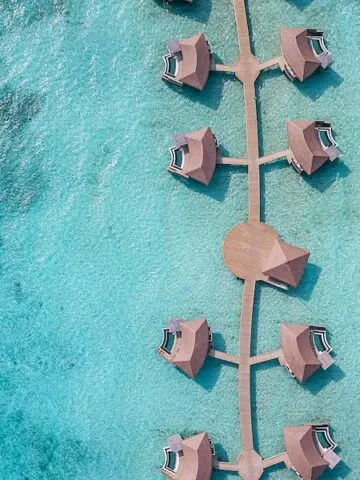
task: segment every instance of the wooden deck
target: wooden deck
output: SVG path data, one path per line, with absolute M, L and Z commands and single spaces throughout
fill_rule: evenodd
M 278 360 L 281 354 L 281 350 L 279 350 L 271 352 L 257 355 L 250 358 L 250 361 L 251 365 L 255 365 L 261 363 L 267 362 L 273 360 Z
M 262 165 L 264 164 L 273 162 L 282 158 L 287 158 L 289 162 L 289 160 L 291 153 L 289 149 L 285 150 L 273 153 L 263 157 L 259 158 L 259 164 Z
M 211 349 L 208 354 L 210 356 L 219 360 L 238 365 L 239 363 L 239 357 L 231 354 L 213 349 Z
M 247 166 L 248 164 L 248 160 L 246 159 L 241 158 L 225 157 L 218 155 L 217 158 L 217 164 L 222 165 L 229 165 L 238 166 L 242 165 L 243 166 Z
M 243 298 L 242 303 L 241 322 L 240 349 L 239 387 L 241 428 L 242 438 L 242 446 L 244 451 L 253 450 L 253 437 L 251 411 L 250 386 L 250 355 L 251 337 L 253 310 L 256 282 L 253 280 L 246 280 L 244 287 Z
M 282 453 L 275 456 L 269 458 L 263 461 L 264 468 L 268 468 L 278 464 L 283 463 L 289 468 L 291 467 L 291 463 L 287 453 Z
M 271 283 L 268 276 L 263 274 L 264 266 L 267 260 L 275 240 L 279 237 L 277 232 L 270 226 L 258 221 L 251 220 L 246 223 L 238 225 L 232 229 L 225 239 L 223 247 L 223 253 L 225 262 L 230 271 L 236 276 L 244 280 L 250 279 L 255 280 L 260 280 Z
M 260 222 L 260 164 L 273 160 L 271 156 L 259 159 L 259 143 L 255 83 L 262 69 L 270 67 L 280 63 L 278 58 L 261 64 L 252 53 L 247 18 L 245 0 L 233 0 L 240 51 L 240 55 L 234 66 L 214 66 L 214 71 L 233 72 L 243 85 L 246 119 L 247 149 L 247 158 L 242 164 L 247 164 L 248 170 L 248 222 L 233 229 L 224 241 L 224 259 L 229 269 L 238 277 L 245 280 L 242 304 L 240 326 L 239 388 L 239 394 L 242 450 L 236 463 L 219 462 L 217 469 L 237 471 L 244 480 L 259 480 L 263 473 L 264 468 L 271 465 L 275 458 L 264 461 L 254 447 L 251 405 L 251 366 L 255 361 L 256 356 L 252 358 L 250 349 L 251 343 L 253 314 L 256 285 L 257 280 L 269 281 L 267 277 L 262 273 L 263 267 L 275 239 L 279 236 L 272 228 Z

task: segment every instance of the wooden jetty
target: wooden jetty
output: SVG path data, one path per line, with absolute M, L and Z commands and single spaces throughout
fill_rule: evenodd
M 239 391 L 241 434 L 242 450 L 235 463 L 219 462 L 217 468 L 221 470 L 237 471 L 244 480 L 258 480 L 262 476 L 264 468 L 284 460 L 283 455 L 271 461 L 264 461 L 254 447 L 252 415 L 251 410 L 251 366 L 254 362 L 250 349 L 251 343 L 253 314 L 256 285 L 258 280 L 269 280 L 262 272 L 262 266 L 269 253 L 275 239 L 279 236 L 272 228 L 260 222 L 260 165 L 274 159 L 287 154 L 287 152 L 281 152 L 275 157 L 260 159 L 259 154 L 259 142 L 255 83 L 262 69 L 279 64 L 280 58 L 261 64 L 252 52 L 246 10 L 245 0 L 233 0 L 238 38 L 240 49 L 240 55 L 236 63 L 232 66 L 216 66 L 211 69 L 215 71 L 233 72 L 243 85 L 246 119 L 247 151 L 247 159 L 242 162 L 248 167 L 248 222 L 235 228 L 229 235 L 224 243 L 224 259 L 231 271 L 244 280 L 244 289 L 242 302 L 240 328 Z M 252 252 L 247 248 L 251 244 Z
M 207 351 L 208 355 L 217 359 L 238 365 L 238 377 L 241 443 L 241 452 L 233 463 L 214 460 L 214 468 L 225 471 L 237 472 L 243 480 L 260 480 L 265 469 L 281 463 L 292 469 L 298 463 L 300 471 L 307 471 L 308 466 L 295 455 L 286 452 L 264 460 L 254 446 L 251 389 L 251 366 L 264 362 L 277 359 L 280 363 L 284 364 L 284 352 L 280 349 L 273 352 L 251 356 L 252 327 L 256 287 L 259 280 L 287 288 L 286 285 L 296 286 L 302 275 L 309 253 L 301 249 L 282 242 L 277 232 L 271 227 L 261 222 L 260 166 L 285 157 L 291 164 L 293 155 L 290 148 L 260 158 L 259 151 L 259 140 L 256 93 L 255 84 L 260 73 L 265 69 L 277 66 L 284 70 L 286 61 L 284 55 L 261 63 L 252 52 L 246 8 L 246 0 L 233 0 L 240 54 L 234 65 L 222 65 L 212 62 L 208 68 L 214 72 L 233 73 L 242 84 L 245 105 L 247 158 L 222 157 L 217 151 L 216 164 L 245 166 L 248 171 L 248 219 L 246 223 L 234 227 L 224 241 L 223 250 L 225 263 L 233 274 L 244 280 L 244 284 L 240 322 L 240 354 L 237 356 L 215 350 L 211 344 Z M 291 252 L 284 261 L 287 265 L 296 262 L 296 267 L 290 279 L 283 273 L 275 275 L 276 268 L 285 266 L 281 261 L 269 266 L 268 259 L 273 259 L 273 253 L 277 248 L 282 256 L 285 251 Z M 323 467 L 335 465 L 338 461 L 335 457 L 325 460 L 314 445 L 309 444 L 307 450 L 319 456 Z M 298 452 L 298 445 L 291 436 L 288 443 L 295 444 L 294 451 Z M 311 427 L 304 433 L 313 440 Z M 293 29 L 287 34 L 293 36 L 299 32 Z M 304 38 L 309 33 L 304 30 Z M 198 477 L 207 480 L 211 477 Z M 307 60 L 300 55 L 300 60 Z M 316 67 L 321 62 L 317 59 Z M 306 473 L 304 478 L 311 478 Z M 175 479 L 181 477 L 169 476 Z

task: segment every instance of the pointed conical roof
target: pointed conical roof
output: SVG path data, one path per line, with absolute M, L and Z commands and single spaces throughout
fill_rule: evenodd
M 281 28 L 280 35 L 281 47 L 285 60 L 296 75 L 299 80 L 302 81 L 308 77 L 321 66 L 321 63 L 315 54 L 310 44 L 308 36 L 308 29 L 302 28 Z
M 312 425 L 303 425 L 305 426 L 287 427 L 284 430 L 284 436 L 286 449 L 291 463 L 303 480 L 317 480 L 328 466 L 328 462 L 323 458 L 319 450 L 313 429 Z
M 181 49 L 182 58 L 179 62 L 178 67 L 178 71 L 176 75 L 177 80 L 185 84 L 193 87 L 199 90 L 203 89 L 207 81 L 209 75 L 210 69 L 211 55 L 209 45 L 203 33 L 200 33 L 190 38 L 178 41 Z
M 176 342 L 176 347 L 174 355 L 171 361 L 179 368 L 193 378 L 197 375 L 203 364 L 207 356 L 209 347 L 209 327 L 206 319 L 197 319 L 199 320 L 183 321 L 180 324 L 181 337 Z
M 182 169 L 184 174 L 191 178 L 208 185 L 212 178 L 216 167 L 217 147 L 215 138 L 210 128 L 208 127 L 191 133 L 186 133 L 185 136 L 187 142 L 188 150 L 185 156 L 185 160 Z
M 286 362 L 294 374 L 298 381 L 302 382 L 306 380 L 321 367 L 321 363 L 317 356 L 312 342 L 310 326 L 306 325 L 286 324 L 281 325 L 281 341 L 282 349 Z
M 298 285 L 303 274 L 310 253 L 305 250 L 284 242 L 278 239 L 276 239 L 273 246 L 263 271 L 264 274 L 289 285 L 295 287 Z
M 181 441 L 181 451 L 178 452 L 176 464 L 174 468 L 169 468 L 169 452 L 166 448 L 166 461 L 161 471 L 168 480 L 210 480 L 212 472 L 213 462 L 213 456 L 214 456 L 210 439 L 207 433 L 203 432 L 182 440 Z
M 182 441 L 184 466 L 182 472 L 178 478 L 182 480 L 210 480 L 212 469 L 212 453 L 210 441 L 207 433 L 201 433 Z
M 310 175 L 320 168 L 329 158 L 329 154 L 323 149 L 316 127 L 316 121 L 290 120 L 287 125 L 289 144 L 291 150 L 296 160 L 304 170 L 306 174 Z

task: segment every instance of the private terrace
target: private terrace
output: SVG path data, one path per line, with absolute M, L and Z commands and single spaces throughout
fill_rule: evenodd
M 161 471 L 168 480 L 210 480 L 213 467 L 215 463 L 215 452 L 213 444 L 207 433 L 203 432 L 183 440 L 179 434 L 168 438 L 168 444 L 164 449 L 165 461 Z
M 327 338 L 327 330 L 323 327 L 306 325 L 288 324 L 283 324 L 281 327 L 281 348 L 273 352 L 257 355 L 251 358 L 250 362 L 253 365 L 277 359 L 282 366 L 288 371 L 291 376 L 300 382 L 304 382 L 318 370 L 321 368 L 325 371 L 336 362 L 330 354 L 332 350 Z
M 207 185 L 209 184 L 213 176 L 217 162 L 218 150 L 217 141 L 215 136 L 209 127 L 208 127 L 195 132 L 179 134 L 174 137 L 174 146 L 170 148 L 171 162 L 168 168 L 169 172 L 179 175 L 185 178 L 191 178 Z
M 332 56 L 326 48 L 323 31 L 301 28 L 285 28 L 280 30 L 280 39 L 282 54 L 282 58 L 279 63 L 281 69 L 291 81 L 296 79 L 303 81 L 314 73 L 317 69 L 326 69 L 332 62 Z
M 187 85 L 199 90 L 203 90 L 209 76 L 212 54 L 210 46 L 203 33 L 200 33 L 190 38 L 183 40 L 173 40 L 169 41 L 167 46 L 168 52 L 163 58 L 165 64 L 165 68 L 162 76 L 163 80 L 169 81 L 178 85 Z

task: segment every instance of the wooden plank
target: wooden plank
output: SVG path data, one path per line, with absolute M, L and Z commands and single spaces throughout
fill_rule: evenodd
M 275 351 L 267 353 L 257 355 L 250 358 L 250 364 L 253 365 L 270 361 L 274 360 L 279 358 L 280 352 L 278 349 L 277 351 Z
M 222 462 L 218 462 L 216 467 L 218 470 L 227 471 L 238 471 L 238 467 L 237 463 Z
M 239 357 L 231 354 L 213 349 L 211 349 L 208 354 L 210 356 L 219 360 L 239 365 Z
M 249 31 L 248 27 L 246 11 L 245 0 L 233 0 L 233 4 L 235 12 L 235 16 L 239 43 L 241 55 L 245 57 L 251 54 L 251 49 Z
M 275 152 L 266 156 L 260 157 L 258 161 L 259 165 L 262 165 L 268 163 L 284 158 L 288 158 L 290 154 L 290 150 L 288 149 L 286 150 Z
M 212 62 L 210 69 L 211 71 L 220 72 L 234 73 L 236 69 L 236 66 L 232 65 L 217 64 L 213 63 Z
M 256 281 L 252 280 L 245 280 L 242 304 L 241 319 L 240 342 L 239 384 L 240 415 L 241 421 L 241 427 L 243 451 L 253 450 L 253 436 L 251 410 L 250 379 L 250 357 L 251 335 L 253 311 Z
M 263 464 L 264 468 L 268 468 L 272 466 L 277 465 L 281 463 L 284 463 L 287 467 L 290 462 L 289 463 L 289 459 L 287 453 L 282 453 L 275 456 L 269 458 L 263 461 Z
M 276 66 L 276 67 L 280 67 L 280 62 L 281 64 L 282 57 L 276 57 L 264 62 L 260 63 L 260 70 L 262 70 Z
M 228 165 L 237 166 L 241 165 L 246 166 L 248 165 L 248 161 L 247 159 L 239 158 L 227 157 L 223 157 L 219 155 L 217 158 L 217 164 L 222 165 Z

